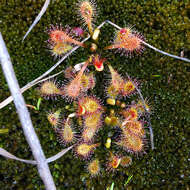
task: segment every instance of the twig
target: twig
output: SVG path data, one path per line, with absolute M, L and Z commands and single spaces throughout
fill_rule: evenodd
M 120 30 L 123 29 L 114 23 L 108 20 L 106 20 L 107 23 L 111 25 Z
M 190 62 L 190 59 L 185 58 L 174 55 L 163 51 L 158 49 L 151 45 L 143 41 L 142 40 L 142 44 L 143 44 L 152 49 L 160 53 L 168 56 L 173 58 L 188 62 Z
M 19 158 L 10 153 L 4 149 L 2 148 L 0 148 L 0 155 L 9 159 L 12 159 L 20 161 L 26 163 L 34 165 L 35 165 L 38 163 L 34 160 L 27 160 Z M 64 149 L 55 155 L 47 159 L 46 162 L 49 163 L 54 161 L 60 158 L 61 157 L 71 149 L 72 149 L 73 146 L 71 146 L 69 147 L 65 149 Z
M 34 21 L 24 36 L 22 41 L 24 41 L 24 40 L 33 28 L 41 18 L 47 9 L 50 2 L 50 0 L 46 0 L 40 12 L 37 17 L 36 17 Z
M 72 146 L 71 146 L 67 148 L 62 150 L 62 151 L 55 155 L 47 159 L 47 163 L 53 162 L 54 161 L 60 158 L 61 157 L 67 152 L 74 147 Z
M 40 176 L 44 183 L 47 190 L 56 190 L 56 188 L 52 177 L 42 149 L 38 138 L 34 130 L 29 113 L 26 107 L 24 99 L 21 93 L 13 68 L 10 57 L 9 55 L 1 33 L 0 34 L 0 58 L 2 69 L 4 73 L 7 82 L 10 90 L 13 97 L 14 103 L 18 113 L 24 133 L 24 134 L 29 145 L 32 151 L 34 157 L 37 162 L 38 171 Z

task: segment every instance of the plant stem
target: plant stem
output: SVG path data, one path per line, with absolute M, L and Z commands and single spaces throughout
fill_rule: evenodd
M 20 91 L 20 88 L 14 72 L 10 57 L 8 53 L 7 49 L 0 31 L 0 60 L 2 68 L 3 71 L 10 90 L 13 97 L 13 100 L 18 113 L 25 136 L 28 143 L 32 151 L 34 157 L 37 162 L 37 166 L 39 174 L 46 187 L 46 190 L 56 190 L 56 188 L 52 177 L 41 146 L 38 138 L 33 127 L 30 116 L 28 111 L 23 97 Z
M 47 9 L 50 2 L 50 0 L 46 0 L 40 12 L 37 17 L 36 17 L 34 21 L 24 36 L 22 41 L 24 41 L 24 40 L 33 28 L 41 18 Z

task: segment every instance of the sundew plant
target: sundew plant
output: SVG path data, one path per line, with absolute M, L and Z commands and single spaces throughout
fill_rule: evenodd
M 72 28 L 68 26 L 63 27 L 61 24 L 53 25 L 47 30 L 49 35 L 48 46 L 52 55 L 60 58 L 77 46 L 87 49 L 88 58 L 81 63 L 77 63 L 74 67 L 70 66 L 64 72 L 64 79 L 58 83 L 55 79 L 48 80 L 42 83 L 39 89 L 41 95 L 45 98 L 50 98 L 56 101 L 57 97 L 62 98 L 68 105 L 65 110 L 61 108 L 49 112 L 47 118 L 54 129 L 60 143 L 64 146 L 73 145 L 73 152 L 74 156 L 84 161 L 89 174 L 94 177 L 100 174 L 109 174 L 109 171 L 116 171 L 121 167 L 129 167 L 132 163 L 132 156 L 135 158 L 144 155 L 150 147 L 154 148 L 153 137 L 153 133 L 150 122 L 151 109 L 148 102 L 143 97 L 140 91 L 140 83 L 125 72 L 120 74 L 117 70 L 117 64 L 112 66 L 112 61 L 108 56 L 104 57 L 108 51 L 111 51 L 131 59 L 135 56 L 139 56 L 147 46 L 161 53 L 180 59 L 185 59 L 161 51 L 146 43 L 143 35 L 132 27 L 128 26 L 121 28 L 110 21 L 106 21 L 96 28 L 93 20 L 97 16 L 96 5 L 95 1 L 84 1 L 78 1 L 77 8 L 78 14 L 83 23 L 83 27 L 76 27 Z M 100 48 L 101 41 L 98 36 L 101 35 L 101 27 L 106 23 L 110 24 L 116 28 L 114 38 L 104 48 Z M 104 80 L 98 84 L 104 87 L 97 86 L 96 76 L 104 72 Z M 96 88 L 102 88 L 101 96 L 96 95 Z M 88 37 L 88 41 L 80 40 Z M 103 150 L 104 156 L 99 156 Z M 67 110 L 71 109 L 72 113 Z
M 143 37 L 140 33 L 136 31 L 131 27 L 126 27 L 116 31 L 113 42 L 100 50 L 98 43 L 102 43 L 99 40 L 100 28 L 94 29 L 94 17 L 96 17 L 96 6 L 95 2 L 89 1 L 80 1 L 78 4 L 78 12 L 89 33 L 85 30 L 79 27 L 72 28 L 66 27 L 65 28 L 60 25 L 51 26 L 48 31 L 49 36 L 48 45 L 53 56 L 57 57 L 61 57 L 69 51 L 76 45 L 89 49 L 90 54 L 87 60 L 78 64 L 79 69 L 72 68 L 71 66 L 64 71 L 65 78 L 61 85 L 54 80 L 49 80 L 42 83 L 40 88 L 40 92 L 43 97 L 55 99 L 57 96 L 61 96 L 65 102 L 69 102 L 74 112 L 69 114 L 62 114 L 61 107 L 54 112 L 50 112 L 47 117 L 54 129 L 57 135 L 59 140 L 64 146 L 74 144 L 74 155 L 80 159 L 85 160 L 87 170 L 91 176 L 96 176 L 101 173 L 103 169 L 107 170 L 115 171 L 120 167 L 128 167 L 132 162 L 131 153 L 138 155 L 144 155 L 148 146 L 145 128 L 149 127 L 146 122 L 146 113 L 150 114 L 150 108 L 143 98 L 135 98 L 138 100 L 133 100 L 133 95 L 138 94 L 137 90 L 139 85 L 137 81 L 126 75 L 119 74 L 116 67 L 112 66 L 111 61 L 107 58 L 101 56 L 103 51 L 108 51 L 115 50 L 127 57 L 131 57 L 141 53 L 144 48 L 142 43 Z M 101 72 L 107 72 L 109 73 L 104 81 L 102 97 L 97 97 L 95 90 L 96 86 L 96 76 Z M 90 34 L 90 43 L 85 43 L 80 41 L 80 37 L 85 37 Z M 104 151 L 104 157 L 98 157 L 98 151 Z
M 156 183 L 159 190 L 161 184 L 165 189 L 178 188 L 182 183 L 184 188 L 189 188 L 187 179 L 189 175 L 188 164 L 188 143 L 186 130 L 188 126 L 185 122 L 189 121 L 188 102 L 188 64 L 183 64 L 190 61 L 185 57 L 188 53 L 188 43 L 183 43 L 184 39 L 189 40 L 189 33 L 181 34 L 188 29 L 189 7 L 186 2 L 170 1 L 165 2 L 159 1 L 99 1 L 99 5 L 93 0 L 80 0 L 75 4 L 71 1 L 53 1 L 50 12 L 46 13 L 48 22 L 42 19 L 43 29 L 37 32 L 32 44 L 27 36 L 34 26 L 40 19 L 50 4 L 50 0 L 46 0 L 42 9 L 25 35 L 18 38 L 20 21 L 24 22 L 21 28 L 27 26 L 30 12 L 30 0 L 22 2 L 21 0 L 0 3 L 2 29 L 2 34 L 6 36 L 6 31 L 9 35 L 7 47 L 17 56 L 11 56 L 19 74 L 19 82 L 36 78 L 21 88 L 17 87 L 17 94 L 22 93 L 37 84 L 38 86 L 36 90 L 28 92 L 25 97 L 27 102 L 35 100 L 35 104 L 19 104 L 34 110 L 31 114 L 35 129 L 25 121 L 20 123 L 32 152 L 24 144 L 24 138 L 20 138 L 20 134 L 23 135 L 11 106 L 3 111 L 4 115 L 8 115 L 11 109 L 13 124 L 10 120 L 11 130 L 3 129 L 0 133 L 4 133 L 1 139 L 0 155 L 29 164 L 37 165 L 38 172 L 47 190 L 52 190 L 57 188 L 54 186 L 60 183 L 58 189 L 64 188 L 75 189 L 125 189 L 131 182 L 133 188 L 151 189 Z M 16 169 L 17 176 L 14 170 L 10 170 L 11 162 L 1 163 L 0 170 L 4 174 L 0 176 L 0 186 L 6 183 L 5 188 L 34 189 L 43 188 L 35 175 L 33 168 L 29 170 L 24 166 L 20 165 Z M 0 63 L 6 67 L 11 62 L 6 49 L 3 49 L 2 36 L 0 31 Z M 7 152 L 4 148 L 10 146 L 21 157 L 34 156 L 34 160 L 27 160 L 19 158 Z M 0 110 L 13 101 L 17 103 L 11 90 L 11 96 L 0 103 Z M 39 134 L 44 151 L 51 155 L 61 147 L 61 152 L 46 159 L 35 131 Z M 174 55 L 159 49 L 168 49 L 177 51 L 181 56 Z M 9 84 L 10 75 L 3 69 L 9 88 L 17 86 Z M 2 85 L 0 94 L 3 98 L 7 95 L 3 89 L 7 90 L 7 85 Z M 5 117 L 0 115 L 2 128 L 6 127 Z M 20 1 L 23 8 L 14 11 L 14 7 Z M 56 67 L 60 72 L 47 77 Z M 53 60 L 58 60 L 50 69 L 46 70 Z M 45 39 L 40 50 L 39 39 Z M 63 158 L 53 165 L 49 164 L 63 156 Z M 10 131 L 14 132 L 9 138 L 5 135 Z M 40 2 L 34 2 L 36 8 L 41 6 Z M 176 16 L 180 10 L 184 18 Z M 179 35 L 174 36 L 175 28 L 178 29 Z M 10 17 L 6 14 L 7 10 L 12 10 Z M 46 72 L 37 78 L 35 77 L 41 72 Z M 150 45 L 147 41 L 154 43 L 156 47 Z M 47 54 L 51 54 L 53 58 L 49 59 Z M 12 14 L 18 21 L 12 20 Z M 66 59 L 66 64 L 59 65 Z M 171 23 L 174 28 L 169 31 Z M 158 12 L 164 16 L 156 14 L 158 8 Z M 11 22 L 11 28 L 7 27 Z M 17 107 L 17 113 L 21 113 Z M 165 57 L 170 56 L 171 60 Z M 27 176 L 27 180 L 22 180 Z M 7 183 L 8 179 L 12 183 Z M 55 180 L 55 184 L 51 172 Z

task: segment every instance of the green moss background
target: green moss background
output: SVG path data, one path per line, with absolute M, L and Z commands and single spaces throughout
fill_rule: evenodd
M 122 73 L 126 71 L 133 77 L 140 81 L 143 95 L 148 98 L 153 110 L 151 120 L 154 133 L 155 150 L 152 151 L 149 145 L 144 156 L 138 158 L 134 157 L 132 165 L 125 171 L 107 175 L 103 175 L 93 179 L 89 178 L 84 169 L 83 170 L 84 163 L 73 157 L 72 153 L 67 154 L 57 161 L 50 164 L 50 168 L 58 190 L 67 189 L 90 189 L 103 190 L 114 181 L 116 189 L 127 189 L 124 185 L 128 175 L 134 175 L 128 187 L 130 189 L 141 189 L 188 190 L 190 182 L 190 106 L 190 64 L 167 57 L 153 51 L 147 48 L 141 56 L 130 59 L 122 57 L 118 54 L 107 53 L 106 55 L 111 61 L 113 66 Z M 46 41 L 48 36 L 45 30 L 51 24 L 62 23 L 62 25 L 79 26 L 76 20 L 77 15 L 75 9 L 76 0 L 56 0 L 51 3 L 48 10 L 23 43 L 22 38 L 37 15 L 43 5 L 44 1 L 20 0 L 0 0 L 0 29 L 8 48 L 20 86 L 22 86 L 39 76 L 52 66 L 55 62 L 46 47 Z M 108 19 L 121 26 L 131 25 L 144 35 L 148 43 L 167 52 L 178 55 L 183 51 L 185 57 L 190 58 L 190 0 L 185 0 L 181 1 L 173 0 L 98 0 L 97 3 L 99 16 L 96 21 L 97 25 L 103 21 Z M 0 157 L 0 189 L 5 190 L 15 189 L 16 190 L 25 190 L 44 189 L 43 185 L 38 175 L 36 167 L 25 164 L 17 161 L 9 160 Z M 32 155 L 24 137 L 13 103 L 0 110 L 0 128 L 9 128 L 9 134 L 0 134 L 0 146 L 19 157 L 27 159 L 33 159 Z M 54 132 L 48 123 L 46 117 L 46 112 L 58 104 L 64 106 L 60 100 L 57 102 L 42 101 L 41 112 L 30 111 L 33 123 L 36 131 L 39 137 L 46 156 L 49 157 L 60 151 L 63 147 L 58 143 Z M 85 51 L 80 50 L 59 66 L 55 72 L 60 70 L 69 65 L 73 65 L 86 59 Z M 3 101 L 10 93 L 1 69 L 0 71 L 0 101 Z M 35 105 L 38 98 L 35 88 L 33 88 L 24 93 L 25 100 L 29 104 Z M 103 43 L 107 44 L 113 36 L 113 28 L 109 27 L 104 27 L 101 31 L 101 39 L 103 39 Z M 160 75 L 158 78 L 152 75 Z

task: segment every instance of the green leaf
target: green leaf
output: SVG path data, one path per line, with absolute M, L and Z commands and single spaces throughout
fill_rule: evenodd
M 0 134 L 8 133 L 9 131 L 9 129 L 0 129 Z
M 161 75 L 152 75 L 152 77 L 161 77 Z
M 41 96 L 38 100 L 36 110 L 38 110 L 39 112 L 41 102 L 42 100 Z
M 113 182 L 110 188 L 110 190 L 113 190 L 114 188 L 114 182 Z
M 133 176 L 132 174 L 131 177 L 130 175 L 124 185 L 124 186 L 128 184 L 132 178 Z

